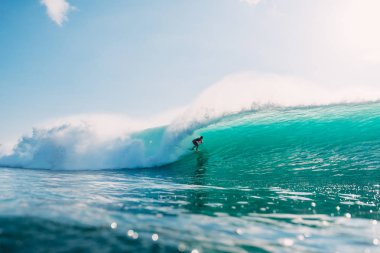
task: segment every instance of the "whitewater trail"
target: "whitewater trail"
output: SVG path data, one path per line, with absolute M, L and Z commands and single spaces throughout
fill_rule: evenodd
M 243 74 L 229 76 L 207 89 L 190 105 L 179 115 L 166 124 L 159 120 L 154 123 L 106 116 L 86 116 L 63 119 L 49 127 L 34 128 L 32 134 L 23 136 L 14 147 L 11 152 L 0 157 L 0 166 L 45 169 L 109 169 L 151 167 L 158 166 L 176 161 L 187 152 L 192 137 L 196 134 L 201 133 L 202 129 L 226 116 L 246 111 L 257 111 L 269 108 L 282 108 L 318 106 L 337 104 L 372 102 L 380 100 L 380 88 L 359 86 L 353 87 L 330 88 L 298 78 L 273 75 L 261 75 L 248 72 Z

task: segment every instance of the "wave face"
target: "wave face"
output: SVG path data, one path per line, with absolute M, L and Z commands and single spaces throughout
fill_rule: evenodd
M 380 103 L 365 104 L 337 105 L 305 108 L 275 109 L 254 112 L 247 112 L 227 117 L 200 130 L 199 134 L 205 135 L 205 144 L 198 158 L 208 163 L 208 173 L 215 171 L 215 177 L 222 172 L 224 178 L 238 179 L 238 175 L 244 175 L 245 177 L 260 178 L 267 173 L 274 175 L 285 180 L 291 180 L 294 175 L 307 178 L 313 175 L 318 175 L 318 180 L 324 180 L 324 177 L 340 177 L 344 176 L 352 178 L 356 175 L 361 178 L 374 176 L 378 177 L 378 171 L 380 167 Z M 177 165 L 186 168 L 194 168 L 194 160 L 191 155 L 179 161 Z
M 74 126 L 66 125 L 46 130 L 35 130 L 30 137 L 23 137 L 10 155 L 2 157 L 0 161 L 2 166 L 49 169 L 109 169 L 147 167 L 157 166 L 173 162 L 186 163 L 187 154 L 191 154 L 191 139 L 197 135 L 205 135 L 205 143 L 201 148 L 202 152 L 207 152 L 210 159 L 214 159 L 213 165 L 222 167 L 226 165 L 226 161 L 232 162 L 231 167 L 258 166 L 269 167 L 293 166 L 299 170 L 310 168 L 332 170 L 351 167 L 370 169 L 380 167 L 380 113 L 380 103 L 355 104 L 279 109 L 280 108 L 244 112 L 211 119 L 186 127 L 175 127 L 176 123 L 167 126 L 153 128 L 134 132 L 123 138 L 116 138 L 101 140 L 85 125 Z
M 0 156 L 0 166 L 28 168 L 69 170 L 110 169 L 156 167 L 180 160 L 191 152 L 191 139 L 198 135 L 204 135 L 206 144 L 203 148 L 209 151 L 211 155 L 222 157 L 221 161 L 233 159 L 243 164 L 260 164 L 280 156 L 284 160 L 320 159 L 314 154 L 326 153 L 324 158 L 333 163 L 347 159 L 359 151 L 366 159 L 376 160 L 376 153 L 370 153 L 379 148 L 379 103 L 369 101 L 379 101 L 380 93 L 378 88 L 345 88 L 344 90 L 323 88 L 315 84 L 290 77 L 282 77 L 271 75 L 258 76 L 250 72 L 224 79 L 202 93 L 197 100 L 186 109 L 184 113 L 165 126 L 152 127 L 148 124 L 138 127 L 136 122 L 127 122 L 124 130 L 113 131 L 111 126 L 107 131 L 115 134 L 105 135 L 103 127 L 94 127 L 94 122 L 104 123 L 104 119 L 80 120 L 75 123 L 69 122 L 59 124 L 53 127 L 34 129 L 31 135 L 22 137 L 9 154 Z M 296 158 L 293 154 L 303 154 Z

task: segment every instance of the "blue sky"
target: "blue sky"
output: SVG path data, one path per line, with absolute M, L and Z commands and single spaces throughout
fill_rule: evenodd
M 353 1 L 337 0 L 304 1 L 298 0 L 192 0 L 169 1 L 89 0 L 1 0 L 0 5 L 0 117 L 2 121 L 0 128 L 0 143 L 13 139 L 40 122 L 69 115 L 92 113 L 109 113 L 122 114 L 141 118 L 190 103 L 201 91 L 227 75 L 248 70 L 258 72 L 300 76 L 307 79 L 343 85 L 351 82 L 379 84 L 380 38 L 378 29 L 380 5 L 376 0 Z M 57 7 L 55 15 L 48 15 L 49 6 Z M 67 12 L 58 9 L 62 3 L 66 4 Z

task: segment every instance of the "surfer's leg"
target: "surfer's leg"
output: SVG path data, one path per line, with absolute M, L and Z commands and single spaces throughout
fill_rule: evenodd
M 195 141 L 192 142 L 194 146 L 193 145 L 192 150 L 194 150 L 194 147 L 197 151 L 198 147 L 198 143 Z

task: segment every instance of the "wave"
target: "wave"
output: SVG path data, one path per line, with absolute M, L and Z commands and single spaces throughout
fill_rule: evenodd
M 376 87 L 366 87 L 362 86 L 334 88 L 316 84 L 299 78 L 274 75 L 259 75 L 255 73 L 244 73 L 227 77 L 206 90 L 178 116 L 165 125 L 145 121 L 121 120 L 117 118 L 105 116 L 79 117 L 68 120 L 62 120 L 50 127 L 38 127 L 33 129 L 32 133 L 21 138 L 10 153 L 0 157 L 0 166 L 26 168 L 76 170 L 85 169 L 109 169 L 155 167 L 176 161 L 185 154 L 189 152 L 192 137 L 202 133 L 217 122 L 224 122 L 230 115 L 235 115 L 239 118 L 242 112 L 250 111 L 256 113 L 275 108 L 279 109 L 299 107 L 324 106 L 335 104 L 346 104 L 378 101 L 380 97 L 380 89 Z

